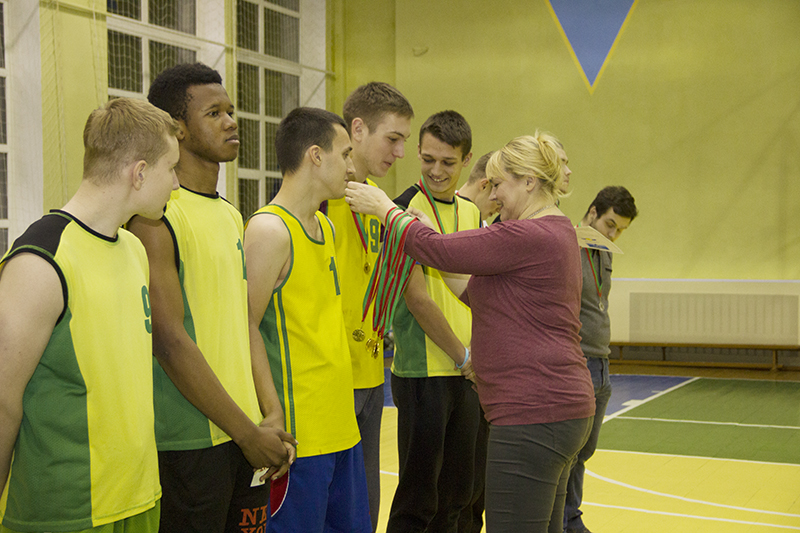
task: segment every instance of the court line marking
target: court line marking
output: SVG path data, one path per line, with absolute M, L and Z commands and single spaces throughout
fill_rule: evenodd
M 701 421 L 697 420 L 666 419 L 660 418 L 622 416 L 618 416 L 615 418 L 626 420 L 634 420 L 651 421 L 677 423 L 696 424 L 712 425 L 729 426 L 733 426 L 747 428 L 760 428 L 779 429 L 800 430 L 800 427 L 796 426 L 782 426 L 776 425 L 750 424 L 731 422 Z
M 697 377 L 693 377 L 674 386 L 659 392 L 641 400 L 633 400 L 630 405 L 627 406 L 622 409 L 604 417 L 603 424 L 629 411 L 646 403 L 698 380 L 702 378 Z
M 598 507 L 639 512 L 643 513 L 694 519 L 732 523 L 736 524 L 749 525 L 795 530 L 800 530 L 800 527 L 776 524 L 763 523 L 730 519 L 693 515 L 652 510 L 629 507 L 601 504 L 583 501 L 582 505 L 594 506 Z
M 711 502 L 664 493 L 647 489 L 602 476 L 586 468 L 586 474 L 602 481 L 636 491 L 657 496 L 674 499 L 685 502 L 700 504 L 715 507 L 734 510 L 772 515 L 792 518 L 800 518 L 800 514 L 795 514 L 736 506 Z
M 607 453 L 615 453 L 641 455 L 677 458 L 686 458 L 704 460 L 747 463 L 752 464 L 760 464 L 787 467 L 785 466 L 800 468 L 800 465 L 793 463 L 785 463 L 753 460 L 729 458 L 725 458 L 701 456 L 689 455 L 669 454 L 653 452 L 643 452 L 623 450 L 603 449 L 599 447 L 596 451 Z
M 380 470 L 381 475 L 382 474 L 389 475 L 397 477 L 399 477 L 399 473 L 392 472 L 388 471 Z

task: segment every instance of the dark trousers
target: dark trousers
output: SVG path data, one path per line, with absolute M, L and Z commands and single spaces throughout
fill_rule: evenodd
M 585 443 L 590 431 L 593 417 L 588 418 L 537 424 L 509 426 L 491 425 L 487 463 L 486 494 L 486 519 L 487 531 L 494 533 L 561 533 L 563 529 L 563 519 L 567 480 L 574 457 Z
M 371 523 L 373 531 L 377 529 L 380 501 L 380 433 L 384 399 L 384 385 L 382 382 L 379 386 L 367 389 L 355 389 L 354 396 L 357 423 L 360 431 L 367 483 Z
M 608 359 L 600 358 L 587 358 L 587 365 L 590 371 L 594 387 L 596 404 L 596 412 L 590 435 L 586 443 L 577 455 L 568 480 L 564 520 L 564 528 L 570 528 L 579 529 L 584 526 L 581 516 L 580 506 L 582 502 L 585 468 L 585 463 L 594 453 L 596 449 L 602 424 L 612 391 L 609 373 L 609 364 Z
M 474 469 L 473 492 L 470 504 L 460 514 L 458 522 L 458 533 L 481 533 L 483 526 L 483 515 L 485 508 L 485 488 L 487 451 L 489 436 L 489 424 L 485 417 L 485 413 L 481 407 L 479 426 L 476 441 Z
M 182 451 L 159 451 L 159 466 L 162 489 L 160 531 L 174 533 L 238 533 L 243 531 L 262 530 L 267 520 L 267 509 L 270 491 L 270 482 L 251 488 L 254 471 L 237 445 L 230 441 L 210 448 Z
M 388 522 L 387 533 L 408 533 L 428 531 L 432 533 L 456 533 L 460 511 L 469 505 L 473 491 L 475 444 L 480 415 L 478 397 L 470 382 L 461 377 L 401 378 L 392 375 L 392 394 L 398 409 L 398 436 L 399 478 Z

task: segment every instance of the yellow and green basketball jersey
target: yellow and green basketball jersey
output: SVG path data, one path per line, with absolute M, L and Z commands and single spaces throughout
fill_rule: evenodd
M 34 253 L 51 263 L 61 279 L 65 307 L 23 395 L 23 414 L 6 488 L 0 500 L 0 516 L 5 527 L 19 531 L 72 531 L 86 529 L 121 520 L 152 508 L 161 496 L 154 431 L 150 309 L 148 288 L 149 274 L 145 249 L 137 238 L 122 228 L 114 239 L 99 234 L 64 212 L 55 210 L 30 226 L 1 261 L 0 267 L 20 253 Z
M 453 360 L 425 334 L 420 325 L 409 311 L 404 298 L 401 298 L 397 306 L 393 323 L 393 328 L 395 339 L 395 351 L 392 368 L 392 373 L 399 377 L 422 377 L 455 376 L 460 375 L 460 371 L 454 369 Z M 428 294 L 442 311 L 448 323 L 459 340 L 467 347 L 471 341 L 471 311 L 446 285 L 439 271 L 422 265 Z M 480 212 L 473 202 L 455 196 L 453 202 L 446 202 L 435 200 L 439 216 L 445 233 L 456 232 L 456 212 L 458 217 L 457 227 L 459 231 L 480 228 Z M 414 185 L 401 195 L 395 202 L 404 207 L 413 207 L 425 213 L 433 221 L 437 221 L 432 207 L 422 192 Z
M 375 352 L 367 346 L 369 338 L 377 341 L 378 334 L 373 330 L 374 301 L 371 305 L 363 321 L 363 303 L 381 246 L 381 221 L 375 216 L 357 214 L 358 220 L 354 219 L 353 213 L 343 198 L 327 202 L 327 214 L 335 228 L 335 240 L 336 258 L 339 269 L 343 311 L 352 366 L 354 387 L 358 389 L 373 388 L 384 382 L 383 345 L 382 341 L 378 341 L 378 351 Z M 373 181 L 367 179 L 368 185 L 377 186 Z
M 287 276 L 274 291 L 260 325 L 260 332 L 265 345 L 275 386 L 285 414 L 286 428 L 298 440 L 297 457 L 310 457 L 349 449 L 359 442 L 360 436 L 355 417 L 352 372 L 342 312 L 341 289 L 334 248 L 332 224 L 321 212 L 315 213 L 323 235 L 322 241 L 315 240 L 308 235 L 302 225 L 291 213 L 278 205 L 266 205 L 252 216 L 279 216 L 289 231 L 291 240 L 291 263 Z
M 246 274 L 242 241 L 243 227 L 241 214 L 224 199 L 217 195 L 205 195 L 182 188 L 173 192 L 165 212 L 164 219 L 173 236 L 177 268 L 184 302 L 184 328 L 196 343 L 211 368 L 229 395 L 255 424 L 262 420 L 254 386 L 249 346 Z M 185 399 L 158 363 L 154 361 L 154 387 L 156 422 L 156 436 L 159 450 L 184 450 L 205 448 L 229 441 L 230 437 Z

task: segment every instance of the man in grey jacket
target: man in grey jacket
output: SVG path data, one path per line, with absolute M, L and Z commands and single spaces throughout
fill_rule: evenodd
M 565 510 L 564 525 L 566 533 L 590 533 L 582 521 L 580 506 L 582 500 L 585 463 L 593 454 L 596 448 L 607 405 L 611 395 L 608 360 L 610 337 L 610 321 L 608 311 L 608 297 L 611 287 L 612 253 L 597 250 L 581 249 L 583 284 L 580 318 L 582 325 L 581 332 L 581 346 L 591 374 L 596 398 L 596 410 L 593 426 L 588 440 L 578 455 L 569 477 Z M 612 241 L 616 240 L 638 214 L 633 198 L 626 188 L 619 186 L 608 186 L 599 192 L 580 223 L 590 226 Z

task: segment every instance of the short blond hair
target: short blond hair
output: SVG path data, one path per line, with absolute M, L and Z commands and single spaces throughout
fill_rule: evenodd
M 113 178 L 122 167 L 136 161 L 144 160 L 149 164 L 155 164 L 168 150 L 167 136 L 176 136 L 179 130 L 177 122 L 171 118 L 169 114 L 146 101 L 132 98 L 115 98 L 91 113 L 87 120 L 83 133 L 85 151 L 84 158 L 84 178 L 105 182 Z
M 534 135 L 520 136 L 507 143 L 504 147 L 493 154 L 486 165 L 486 175 L 491 178 L 501 176 L 504 171 L 519 179 L 533 177 L 539 180 L 543 192 L 549 201 L 553 202 L 567 195 L 559 190 L 565 177 L 565 165 L 558 152 L 564 148 L 555 136 L 537 130 Z

